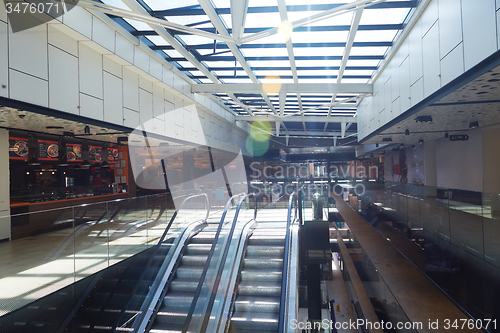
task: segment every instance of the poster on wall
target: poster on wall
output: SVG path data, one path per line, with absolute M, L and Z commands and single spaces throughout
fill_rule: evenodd
M 92 162 L 102 162 L 102 147 L 92 146 L 89 145 L 89 160 Z
M 38 140 L 38 159 L 40 160 L 53 161 L 58 159 L 59 150 L 58 143 L 57 141 Z
M 82 161 L 82 145 L 80 144 L 66 144 L 66 149 L 67 161 L 81 162 Z
M 9 159 L 26 160 L 28 159 L 28 139 L 20 138 L 9 137 Z
M 111 163 L 118 163 L 119 159 L 119 153 L 118 149 L 114 148 L 107 148 L 108 150 L 108 162 Z

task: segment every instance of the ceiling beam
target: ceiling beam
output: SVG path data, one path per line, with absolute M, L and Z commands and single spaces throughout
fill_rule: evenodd
M 249 0 L 231 0 L 230 4 L 231 8 L 232 31 L 232 35 L 234 39 L 242 38 L 244 31 L 245 23 Z
M 336 83 L 339 84 L 342 82 L 342 78 L 344 74 L 348 60 L 354 41 L 359 25 L 363 11 L 363 7 L 356 10 L 352 20 L 351 26 L 346 44 L 342 58 L 340 67 Z M 335 92 L 332 97 L 332 104 L 333 104 L 338 96 Z M 328 113 L 328 116 L 330 116 L 332 111 L 332 105 L 330 105 Z M 326 132 L 327 126 L 325 123 L 324 131 Z
M 102 12 L 111 15 L 131 19 L 149 24 L 151 26 L 162 27 L 168 29 L 182 32 L 193 35 L 196 35 L 212 39 L 228 42 L 233 40 L 231 37 L 223 36 L 187 26 L 162 19 L 153 17 L 144 10 L 144 13 L 141 13 L 127 5 L 132 11 L 125 10 L 120 8 L 108 5 L 98 2 L 84 0 L 80 0 L 76 5 L 85 8 Z
M 332 84 L 299 83 L 298 83 L 299 84 L 286 83 L 281 85 L 279 91 L 268 93 L 276 93 L 280 92 L 293 93 L 348 93 L 373 94 L 373 86 L 370 84 L 356 84 L 352 83 Z M 255 93 L 266 94 L 262 83 L 250 83 L 248 84 L 195 84 L 191 86 L 191 91 L 194 93 Z
M 222 36 L 230 37 L 228 32 L 227 28 L 220 18 L 216 12 L 211 0 L 198 0 L 199 3 L 212 23 Z M 237 60 L 243 68 L 247 74 L 254 84 L 260 84 L 260 82 L 255 75 L 251 69 L 250 66 L 241 52 L 234 42 L 227 42 L 227 45 Z M 276 110 L 265 93 L 260 93 L 273 113 L 277 114 Z
M 256 115 L 258 116 L 234 116 L 235 121 L 263 121 L 274 122 L 278 121 L 283 122 L 283 121 L 290 122 L 317 122 L 340 123 L 357 123 L 357 117 L 341 117 L 333 116 L 329 117 L 325 116 L 298 116 L 283 118 L 273 115 L 266 116 L 262 116 Z

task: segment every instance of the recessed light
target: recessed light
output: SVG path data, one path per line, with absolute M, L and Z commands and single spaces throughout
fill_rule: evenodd
M 417 122 L 432 122 L 432 116 L 419 116 L 415 119 L 416 121 Z

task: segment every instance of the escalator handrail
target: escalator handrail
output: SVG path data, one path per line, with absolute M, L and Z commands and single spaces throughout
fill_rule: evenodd
M 205 205 L 206 213 L 205 218 L 200 220 L 206 222 L 208 218 L 210 211 L 209 199 L 207 194 L 205 193 L 200 193 L 202 194 L 197 194 L 191 195 L 185 198 L 182 202 L 178 209 L 176 209 L 164 231 L 157 245 L 160 245 L 164 240 L 169 230 L 175 219 L 185 203 L 190 200 L 197 197 L 205 197 Z
M 297 217 L 297 211 L 299 211 L 299 218 L 302 218 L 300 213 L 301 209 L 301 196 L 303 189 L 298 189 L 300 190 L 294 192 L 290 195 L 288 209 L 286 229 L 285 240 L 284 256 L 283 263 L 283 271 L 281 289 L 280 305 L 279 326 L 279 333 L 283 333 L 285 326 L 284 319 L 285 321 L 286 303 L 287 294 L 288 274 L 289 259 L 290 243 L 290 228 L 292 223 L 296 221 Z M 294 211 L 294 216 L 292 221 L 292 207 L 295 200 L 296 204 Z
M 205 204 L 206 214 L 204 218 L 197 220 L 203 223 L 207 221 L 210 212 L 210 208 L 208 196 L 206 193 L 199 193 L 201 194 L 185 195 L 181 195 L 173 199 L 180 198 L 186 195 L 186 197 L 175 211 L 165 229 L 156 246 L 156 247 L 149 260 L 141 275 L 140 280 L 144 277 L 150 268 L 152 262 L 155 257 L 159 251 L 161 245 L 164 241 L 172 225 L 185 203 L 195 198 L 201 197 L 205 198 L 204 202 Z M 146 298 L 145 302 L 138 313 L 147 313 L 149 303 Z M 194 222 L 193 220 L 189 222 Z M 157 282 L 155 281 L 153 284 Z
M 207 274 L 215 249 L 227 212 L 231 206 L 232 200 L 238 197 L 241 197 L 238 204 L 228 236 L 228 241 L 225 248 L 223 252 L 223 259 L 227 256 L 227 252 L 229 247 L 230 241 L 229 241 L 234 231 L 236 223 L 242 204 L 246 198 L 256 195 L 254 193 L 246 194 L 241 193 L 231 197 L 227 203 L 219 224 L 210 250 L 204 267 L 196 290 L 188 313 L 183 328 L 182 333 L 186 333 L 189 327 L 190 321 L 194 313 L 195 308 L 203 286 L 205 278 Z M 257 205 L 255 199 L 254 214 L 254 220 L 257 213 Z M 207 311 L 203 320 L 203 327 L 205 322 L 210 311 Z M 218 285 L 214 285 L 214 288 L 219 286 Z M 213 295 L 213 289 L 212 292 Z

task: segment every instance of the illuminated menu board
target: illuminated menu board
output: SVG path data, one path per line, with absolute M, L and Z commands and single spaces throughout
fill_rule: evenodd
M 51 161 L 59 159 L 58 158 L 59 151 L 58 142 L 56 141 L 38 140 L 38 148 L 39 146 L 38 155 L 38 159 L 41 160 Z
M 80 144 L 66 144 L 66 151 L 67 161 L 72 162 L 70 161 L 79 162 L 83 161 L 82 158 L 82 145 Z
M 23 138 L 9 137 L 9 159 L 12 159 L 23 160 L 27 161 L 28 157 L 28 139 Z

